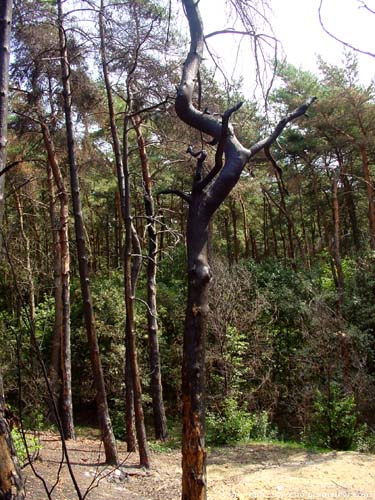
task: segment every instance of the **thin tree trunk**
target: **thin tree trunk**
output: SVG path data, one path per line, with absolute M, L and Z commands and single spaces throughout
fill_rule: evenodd
M 25 231 L 24 217 L 23 210 L 21 202 L 21 194 L 16 190 L 14 194 L 15 197 L 16 207 L 19 219 L 20 234 L 22 239 L 24 243 L 25 255 L 25 261 L 26 275 L 28 291 L 28 306 L 29 304 L 28 318 L 31 324 L 31 330 L 34 330 L 35 316 L 35 294 L 33 272 L 31 261 L 30 244 L 30 240 L 28 236 Z M 32 335 L 31 340 L 31 345 L 32 349 L 36 349 Z M 35 357 L 36 351 L 32 353 L 32 361 L 36 359 Z
M 236 200 L 230 199 L 229 204 L 230 211 L 232 220 L 233 232 L 233 245 L 234 251 L 233 253 L 235 262 L 238 263 L 239 259 L 239 244 L 237 228 L 237 215 L 235 201 Z
M 343 301 L 344 285 L 344 278 L 341 261 L 340 240 L 340 216 L 339 212 L 338 189 L 339 173 L 334 173 L 332 181 L 332 208 L 334 227 L 333 250 L 333 255 L 337 276 L 337 287 L 338 297 L 337 306 L 339 312 L 342 306 Z
M 84 315 L 96 392 L 97 414 L 106 456 L 106 462 L 110 464 L 118 464 L 117 450 L 109 413 L 104 379 L 96 331 L 95 320 L 90 288 L 88 264 L 83 216 L 81 202 L 79 180 L 75 154 L 75 147 L 72 117 L 72 107 L 70 83 L 70 71 L 67 53 L 66 38 L 62 21 L 63 17 L 61 0 L 57 0 L 59 29 L 59 38 L 61 61 L 67 139 L 67 144 L 74 218 L 81 290 L 82 294 Z
M 21 472 L 14 447 L 10 429 L 5 414 L 5 403 L 2 374 L 0 369 L 0 498 L 20 500 L 25 499 L 24 479 Z M 8 111 L 9 64 L 9 51 L 12 13 L 12 0 L 2 0 L 0 3 L 0 171 L 6 167 L 7 132 Z M 5 174 L 0 177 L 0 256 L 2 248 L 2 233 L 4 206 Z
M 158 253 L 154 203 L 152 192 L 151 176 L 145 142 L 141 129 L 141 125 L 139 117 L 135 115 L 133 122 L 136 134 L 141 163 L 143 184 L 144 202 L 147 223 L 148 241 L 147 281 L 146 285 L 147 289 L 147 310 L 150 372 L 151 382 L 150 386 L 152 399 L 155 436 L 156 439 L 164 440 L 167 436 L 167 424 L 163 400 L 163 394 L 161 374 L 161 367 L 158 334 L 156 287 L 157 257 Z
M 10 38 L 12 13 L 12 0 L 2 0 L 0 3 L 0 172 L 6 167 L 7 126 L 8 120 L 8 99 L 9 77 Z M 5 205 L 5 174 L 0 176 L 0 229 L 2 229 L 2 225 Z M 2 232 L 0 231 L 0 253 L 2 249 Z
M 128 145 L 127 141 L 129 120 L 125 115 L 124 124 L 123 153 L 124 183 L 125 193 L 125 248 L 124 268 L 125 280 L 126 322 L 126 348 L 129 352 L 127 358 L 130 362 L 133 382 L 135 425 L 140 458 L 140 465 L 147 468 L 150 468 L 150 453 L 147 441 L 144 421 L 144 417 L 142 405 L 142 391 L 138 365 L 135 329 L 135 293 L 138 270 L 132 263 L 132 248 L 135 244 L 139 245 L 138 237 L 131 218 L 130 178 L 128 164 Z M 135 248 L 137 254 L 140 254 L 140 248 Z
M 245 258 L 249 260 L 250 254 L 249 230 L 247 219 L 247 215 L 245 205 L 243 200 L 241 196 L 240 195 L 239 200 L 241 207 L 244 236 L 245 250 Z
M 121 212 L 125 230 L 124 257 L 123 261 L 125 302 L 126 310 L 125 335 L 126 350 L 125 359 L 125 380 L 126 392 L 125 396 L 126 408 L 126 423 L 127 445 L 129 451 L 134 450 L 135 446 L 134 434 L 134 418 L 141 465 L 147 468 L 150 466 L 150 454 L 147 441 L 142 404 L 142 391 L 138 365 L 136 346 L 134 312 L 135 304 L 135 294 L 138 275 L 141 263 L 141 251 L 138 236 L 132 222 L 131 213 L 130 180 L 128 165 L 128 127 L 129 121 L 126 115 L 124 119 L 123 146 L 122 156 L 119 137 L 115 121 L 115 116 L 112 92 L 108 71 L 108 65 L 106 55 L 104 13 L 104 4 L 102 0 L 99 15 L 99 22 L 101 45 L 101 61 L 106 90 L 112 141 L 112 146 L 115 157 L 116 168 L 120 199 Z M 133 246 L 137 255 L 132 261 L 132 248 Z M 127 99 L 130 101 L 130 94 Z
M 47 152 L 49 165 L 58 190 L 59 208 L 59 216 L 57 236 L 55 227 L 51 228 L 57 237 L 55 255 L 55 325 L 60 335 L 59 349 L 57 345 L 57 331 L 54 335 L 50 375 L 53 390 L 56 375 L 58 375 L 58 368 L 56 374 L 56 360 L 57 352 L 60 352 L 59 364 L 61 368 L 61 420 L 65 439 L 75 439 L 71 382 L 71 352 L 70 303 L 70 262 L 69 239 L 69 199 L 65 184 L 58 161 L 53 141 L 47 125 L 41 120 L 42 134 Z
M 375 251 L 375 211 L 374 188 L 371 177 L 369 167 L 369 161 L 366 146 L 365 144 L 361 144 L 360 150 L 361 154 L 362 162 L 363 173 L 365 182 L 368 201 L 368 217 L 369 223 L 370 241 L 371 249 Z
M 62 292 L 61 275 L 61 248 L 59 236 L 58 221 L 56 210 L 56 197 L 52 170 L 48 161 L 47 164 L 47 176 L 50 201 L 50 215 L 53 243 L 53 258 L 54 288 L 55 314 L 52 341 L 49 374 L 49 379 L 54 399 L 57 405 L 59 396 L 60 358 L 60 354 L 62 334 L 63 318 Z

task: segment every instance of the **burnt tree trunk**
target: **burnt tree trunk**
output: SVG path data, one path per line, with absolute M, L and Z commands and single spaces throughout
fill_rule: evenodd
M 83 308 L 93 374 L 96 391 L 97 414 L 106 456 L 106 463 L 111 464 L 118 464 L 117 448 L 109 414 L 105 385 L 96 331 L 95 319 L 90 288 L 88 261 L 85 238 L 85 232 L 81 202 L 79 180 L 75 152 L 75 146 L 72 117 L 72 104 L 70 82 L 70 70 L 67 52 L 66 37 L 62 21 L 63 17 L 61 0 L 57 0 L 59 29 L 59 40 L 62 74 L 64 104 L 67 138 L 67 144 L 74 218 L 81 290 L 83 301 Z
M 183 431 L 182 444 L 182 499 L 187 500 L 204 499 L 206 495 L 205 403 L 205 334 L 208 303 L 208 287 L 211 277 L 207 251 L 209 223 L 213 215 L 229 194 L 238 181 L 245 165 L 254 155 L 274 142 L 288 123 L 294 119 L 304 114 L 315 98 L 310 99 L 302 106 L 281 120 L 269 136 L 253 145 L 250 149 L 243 147 L 237 139 L 229 122 L 230 116 L 241 107 L 241 103 L 226 111 L 219 122 L 214 116 L 197 110 L 193 104 L 193 92 L 203 54 L 204 42 L 203 27 L 196 0 L 183 0 L 183 4 L 190 28 L 190 49 L 184 64 L 182 75 L 175 102 L 175 109 L 180 119 L 188 125 L 213 138 L 218 145 L 215 157 L 215 164 L 206 176 L 202 178 L 203 164 L 206 154 L 202 151 L 198 158 L 196 171 L 190 197 L 184 193 L 179 193 L 189 204 L 187 227 L 187 257 L 188 293 L 184 332 L 184 345 L 182 375 Z M 226 159 L 223 163 L 223 153 Z
M 105 34 L 104 4 L 102 0 L 99 15 L 99 20 L 101 51 L 101 61 L 106 90 L 113 150 L 115 158 L 116 169 L 119 191 L 121 214 L 125 230 L 124 254 L 123 263 L 126 316 L 125 329 L 125 375 L 126 435 L 128 451 L 135 451 L 135 430 L 137 438 L 140 460 L 140 465 L 149 468 L 150 464 L 150 454 L 146 434 L 142 404 L 142 390 L 137 357 L 135 329 L 135 293 L 138 276 L 142 260 L 139 239 L 133 224 L 131 214 L 130 179 L 128 164 L 128 131 L 129 119 L 125 114 L 124 123 L 122 153 L 119 136 L 116 125 L 112 91 L 108 70 L 108 64 L 106 55 Z M 130 93 L 128 89 L 128 106 L 130 106 Z M 130 81 L 126 81 L 129 90 Z M 132 255 L 133 250 L 136 255 Z

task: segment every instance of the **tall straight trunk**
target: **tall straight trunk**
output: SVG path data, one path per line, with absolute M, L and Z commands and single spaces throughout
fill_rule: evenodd
M 247 260 L 250 256 L 250 248 L 249 235 L 249 231 L 247 219 L 247 215 L 245 205 L 243 200 L 241 196 L 239 198 L 240 206 L 241 204 L 242 218 L 243 230 L 244 234 L 245 254 Z
M 360 149 L 362 162 L 362 166 L 365 183 L 368 201 L 368 217 L 369 223 L 370 241 L 371 249 L 375 251 L 375 207 L 374 192 L 374 188 L 370 173 L 368 156 L 367 149 L 365 144 L 361 144 Z
M 35 327 L 35 292 L 33 272 L 31 258 L 30 243 L 30 239 L 25 230 L 25 223 L 23 209 L 21 201 L 21 193 L 16 191 L 14 193 L 19 222 L 20 234 L 24 244 L 26 277 L 28 292 L 28 304 L 29 308 L 28 313 L 28 318 L 31 324 L 31 331 L 34 331 Z M 34 342 L 34 336 L 31 336 L 31 345 L 32 349 L 36 349 Z M 32 361 L 36 359 L 35 357 L 36 351 L 31 352 Z
M 0 172 L 6 167 L 7 126 L 8 120 L 8 100 L 9 78 L 10 37 L 12 13 L 12 0 L 2 0 L 0 3 Z M 2 226 L 5 203 L 5 174 L 0 176 L 0 229 Z M 0 253 L 2 249 L 2 233 L 0 230 Z
M 147 314 L 148 328 L 150 375 L 151 381 L 150 386 L 152 399 L 155 437 L 157 439 L 164 440 L 167 436 L 167 424 L 164 406 L 161 373 L 161 367 L 158 336 L 156 285 L 157 259 L 158 252 L 154 202 L 152 191 L 152 186 L 150 170 L 145 141 L 142 133 L 140 120 L 138 116 L 133 117 L 133 125 L 135 129 L 140 157 L 142 171 L 144 204 L 146 216 L 148 239 L 148 253 L 146 286 L 147 288 Z
M 237 214 L 235 201 L 234 199 L 230 199 L 229 206 L 231 215 L 233 230 L 233 250 L 234 260 L 237 264 L 239 260 L 239 244 L 237 226 Z
M 135 425 L 140 459 L 140 465 L 146 468 L 150 468 L 150 453 L 147 441 L 142 404 L 142 390 L 139 372 L 136 343 L 135 324 L 135 292 L 140 263 L 138 260 L 138 266 L 132 265 L 132 250 L 134 247 L 135 253 L 140 254 L 140 250 L 138 236 L 135 228 L 132 223 L 131 210 L 130 177 L 128 163 L 128 134 L 129 120 L 126 115 L 124 121 L 123 147 L 124 194 L 125 224 L 124 266 L 125 284 L 126 324 L 126 349 L 128 352 L 127 359 L 130 364 L 133 384 L 134 404 Z
M 66 124 L 68 157 L 69 161 L 71 187 L 76 239 L 78 261 L 84 316 L 87 334 L 96 393 L 97 414 L 106 456 L 106 462 L 110 464 L 118 464 L 117 448 L 110 419 L 105 385 L 96 331 L 95 320 L 90 288 L 88 262 L 85 238 L 85 234 L 80 192 L 79 180 L 76 161 L 72 116 L 72 106 L 70 82 L 70 70 L 67 52 L 66 39 L 63 23 L 62 0 L 57 0 L 59 31 L 59 43 L 62 73 L 65 118 Z
M 146 434 L 142 404 L 142 391 L 137 358 L 134 315 L 136 286 L 141 263 L 141 251 L 138 236 L 132 221 L 131 212 L 130 179 L 128 165 L 128 130 L 129 120 L 126 114 L 124 119 L 123 142 L 123 149 L 122 153 L 116 124 L 111 84 L 108 72 L 108 66 L 106 54 L 104 12 L 104 4 L 102 0 L 100 6 L 99 21 L 102 67 L 106 91 L 113 150 L 115 158 L 116 169 L 119 191 L 121 214 L 124 223 L 125 233 L 123 266 L 124 272 L 124 284 L 126 315 L 125 330 L 125 343 L 126 347 L 125 362 L 125 383 L 126 391 L 125 395 L 126 411 L 126 435 L 128 451 L 133 451 L 135 447 L 134 419 L 141 465 L 148 468 L 150 464 L 150 454 Z M 137 255 L 132 258 L 132 247 Z M 130 101 L 130 94 L 127 100 Z
M 337 278 L 337 289 L 338 297 L 337 306 L 339 312 L 343 304 L 344 283 L 344 276 L 342 268 L 341 258 L 340 243 L 340 215 L 339 208 L 338 191 L 338 187 L 339 175 L 335 173 L 332 180 L 332 208 L 334 228 L 333 247 L 333 260 L 334 260 Z
M 4 394 L 2 373 L 0 368 L 0 497 L 6 499 L 22 500 L 25 498 L 24 479 L 20 468 L 15 450 L 11 433 L 5 414 L 6 410 Z M 0 3 L 0 172 L 6 167 L 7 130 L 8 112 L 9 63 L 9 55 L 12 9 L 12 0 L 2 0 Z M 0 177 L 0 256 L 2 248 L 2 233 L 4 206 L 5 174 Z
M 55 253 L 54 251 L 55 267 L 55 327 L 50 374 L 52 389 L 55 389 L 56 376 L 59 372 L 58 365 L 61 369 L 61 420 L 65 439 L 75 439 L 74 428 L 72 394 L 71 384 L 72 380 L 71 369 L 71 352 L 70 301 L 70 271 L 69 228 L 69 199 L 51 135 L 48 126 L 41 120 L 41 125 L 44 144 L 47 150 L 49 167 L 58 190 L 59 208 L 59 216 L 56 230 L 53 226 Z M 58 353 L 60 354 L 57 365 L 56 358 Z M 51 196 L 54 196 L 52 185 L 51 187 Z
M 54 299 L 55 307 L 54 324 L 51 349 L 50 365 L 49 370 L 49 379 L 54 399 L 58 404 L 60 368 L 60 353 L 62 333 L 63 317 L 61 274 L 61 247 L 58 232 L 58 217 L 56 211 L 56 195 L 52 170 L 48 161 L 47 163 L 47 178 L 50 202 L 49 205 L 53 244 L 53 263 L 54 285 Z
M 357 254 L 360 250 L 360 234 L 357 220 L 356 205 L 353 196 L 353 190 L 347 174 L 347 168 L 342 155 L 340 151 L 336 149 L 336 154 L 339 165 L 340 171 L 340 179 L 342 183 L 344 188 L 344 192 L 343 194 L 351 227 L 352 241 L 354 245 L 355 251 Z

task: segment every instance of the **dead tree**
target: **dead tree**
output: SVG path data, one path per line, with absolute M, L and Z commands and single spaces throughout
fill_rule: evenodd
M 203 25 L 196 0 L 182 0 L 190 30 L 190 49 L 184 64 L 181 81 L 178 88 L 175 103 L 176 113 L 183 122 L 212 138 L 211 143 L 217 144 L 214 167 L 204 176 L 204 164 L 207 155 L 203 150 L 197 157 L 197 164 L 190 195 L 173 189 L 168 191 L 179 195 L 188 202 L 187 238 L 187 258 L 188 292 L 184 331 L 182 382 L 183 425 L 182 460 L 182 496 L 184 500 L 204 499 L 206 495 L 206 457 L 204 424 L 205 416 L 205 336 L 208 305 L 208 289 L 212 274 L 209 263 L 207 249 L 209 224 L 214 214 L 235 186 L 246 164 L 260 151 L 270 146 L 277 138 L 288 123 L 304 114 L 315 98 L 310 99 L 279 122 L 270 135 L 247 149 L 238 140 L 229 121 L 232 114 L 240 108 L 240 103 L 224 112 L 220 121 L 212 115 L 194 108 L 193 93 L 203 55 L 204 43 Z

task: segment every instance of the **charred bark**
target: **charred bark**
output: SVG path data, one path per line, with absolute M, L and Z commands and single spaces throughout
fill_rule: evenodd
M 124 223 L 125 233 L 123 266 L 126 315 L 125 330 L 125 345 L 126 349 L 125 360 L 125 383 L 126 423 L 126 435 L 128 451 L 135 451 L 135 430 L 137 438 L 141 465 L 147 468 L 150 466 L 150 455 L 147 441 L 142 404 L 142 391 L 137 358 L 134 315 L 136 286 L 141 263 L 141 251 L 138 236 L 132 222 L 131 213 L 130 180 L 128 165 L 128 129 L 129 119 L 125 114 L 124 123 L 122 153 L 118 131 L 116 126 L 112 90 L 108 72 L 108 64 L 106 54 L 104 12 L 104 3 L 102 0 L 99 15 L 99 21 L 101 52 L 101 62 L 106 90 L 113 149 L 115 160 L 120 202 L 121 216 Z M 137 255 L 132 259 L 132 250 L 133 246 Z
M 72 116 L 72 106 L 70 82 L 70 70 L 67 52 L 66 39 L 62 21 L 63 17 L 61 0 L 57 0 L 59 29 L 59 39 L 61 62 L 65 118 L 67 137 L 67 145 L 69 165 L 74 218 L 81 291 L 83 300 L 83 309 L 90 353 L 91 362 L 96 392 L 97 415 L 106 456 L 106 462 L 110 464 L 118 464 L 117 448 L 109 414 L 105 385 L 96 331 L 95 319 L 91 295 L 89 276 L 88 259 L 85 238 L 85 233 L 81 201 L 79 180 L 76 160 Z
M 211 277 L 207 248 L 208 242 L 208 229 L 211 218 L 239 180 L 242 171 L 247 162 L 257 153 L 274 142 L 289 122 L 304 114 L 315 98 L 308 101 L 281 121 L 269 136 L 253 145 L 249 150 L 243 147 L 237 139 L 229 122 L 231 115 L 240 107 L 241 103 L 226 111 L 219 122 L 214 116 L 197 110 L 193 104 L 193 92 L 203 54 L 204 42 L 203 27 L 198 8 L 198 2 L 194 0 L 183 0 L 183 4 L 189 24 L 191 41 L 189 52 L 185 61 L 180 84 L 178 88 L 175 104 L 176 113 L 184 123 L 212 137 L 218 145 L 215 158 L 215 165 L 206 176 L 202 178 L 205 155 L 203 151 L 199 157 L 190 197 L 185 199 L 189 202 L 189 211 L 187 223 L 187 257 L 188 293 L 184 332 L 184 344 L 182 376 L 183 427 L 182 450 L 182 498 L 186 500 L 205 499 L 206 492 L 205 406 L 205 342 L 206 320 L 208 305 L 208 288 Z M 226 159 L 223 163 L 223 153 Z

